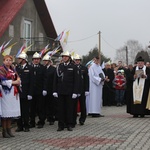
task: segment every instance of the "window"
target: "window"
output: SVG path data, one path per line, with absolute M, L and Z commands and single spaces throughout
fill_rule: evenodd
M 23 37 L 26 41 L 26 46 L 32 45 L 31 44 L 31 25 L 32 25 L 31 21 L 25 20 L 24 19 L 24 24 Z
M 9 25 L 9 37 L 14 37 L 14 25 Z

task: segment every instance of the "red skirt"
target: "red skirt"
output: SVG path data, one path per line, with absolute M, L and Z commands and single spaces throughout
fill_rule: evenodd
M 80 104 L 78 99 L 77 109 L 77 113 L 81 112 L 80 111 Z

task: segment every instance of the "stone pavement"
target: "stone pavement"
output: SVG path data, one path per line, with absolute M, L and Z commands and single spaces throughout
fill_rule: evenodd
M 57 133 L 57 122 L 55 122 L 55 125 L 50 126 L 47 122 L 43 129 L 32 128 L 29 132 L 23 132 L 15 133 L 15 138 L 11 138 L 7 139 L 3 138 L 0 134 L 0 150 L 150 150 L 150 119 L 149 115 L 144 118 L 134 118 L 126 113 L 126 106 L 118 107 L 113 106 L 111 107 L 102 107 L 102 111 L 105 117 L 97 118 L 93 118 L 88 115 L 86 122 L 84 126 L 77 125 L 73 131 L 69 131 L 65 130 Z

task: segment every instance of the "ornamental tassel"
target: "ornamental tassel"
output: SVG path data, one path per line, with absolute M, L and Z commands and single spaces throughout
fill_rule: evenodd
M 17 86 L 14 86 L 14 96 L 16 96 L 17 101 L 18 99 L 18 91 Z

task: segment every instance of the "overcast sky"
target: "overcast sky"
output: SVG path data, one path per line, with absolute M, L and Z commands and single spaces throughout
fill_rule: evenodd
M 105 56 L 110 57 L 113 61 L 116 53 L 116 50 L 125 45 L 128 40 L 138 40 L 144 47 L 148 45 L 150 40 L 150 0 L 45 0 L 51 16 L 56 30 L 58 35 L 64 30 L 70 30 L 70 34 L 68 40 L 67 49 L 73 51 L 73 50 L 80 55 L 86 55 L 92 49 L 99 44 L 98 32 L 101 31 L 101 50 Z

